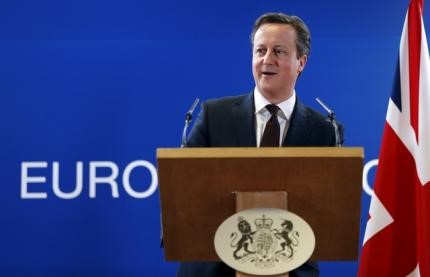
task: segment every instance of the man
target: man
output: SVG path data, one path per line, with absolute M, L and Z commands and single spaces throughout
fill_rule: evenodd
M 280 13 L 267 13 L 256 20 L 251 36 L 253 52 L 253 74 L 255 82 L 255 90 L 250 94 L 211 100 L 204 102 L 199 116 L 190 134 L 187 146 L 196 147 L 222 147 L 307 146 L 335 146 L 336 138 L 333 126 L 323 116 L 302 104 L 298 99 L 295 92 L 295 82 L 305 67 L 310 49 L 310 33 L 304 22 L 300 18 Z M 234 276 L 234 271 L 224 264 L 215 262 L 205 262 L 201 263 L 181 263 L 177 276 Z M 290 276 L 318 276 L 319 272 L 317 264 L 312 262 L 308 262 L 290 273 Z

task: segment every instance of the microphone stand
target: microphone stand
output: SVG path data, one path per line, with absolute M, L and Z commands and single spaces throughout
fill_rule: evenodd
M 182 136 L 181 148 L 183 148 L 187 147 L 187 132 L 190 122 L 191 124 L 192 119 L 192 115 L 194 111 L 194 110 L 199 102 L 200 101 L 199 98 L 196 98 L 193 103 L 188 112 L 186 113 L 185 118 L 185 124 L 183 129 Z
M 185 119 L 185 125 L 183 129 L 182 135 L 182 139 L 181 148 L 183 148 L 187 147 L 187 131 L 188 127 L 192 120 L 192 114 L 194 110 L 199 102 L 199 98 L 196 98 L 193 103 L 189 110 L 186 114 Z M 161 226 L 160 230 L 160 248 L 164 248 L 163 233 L 162 219 L 160 221 Z
M 318 98 L 316 98 L 316 101 L 327 111 L 329 120 L 333 126 L 335 133 L 335 138 L 336 142 L 335 143 L 337 147 L 343 146 L 342 145 L 340 140 L 340 136 L 338 124 L 335 118 L 335 112 L 329 108 Z

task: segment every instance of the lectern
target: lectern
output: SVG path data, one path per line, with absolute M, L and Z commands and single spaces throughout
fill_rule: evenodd
M 316 247 L 311 259 L 315 260 L 336 261 L 356 260 L 358 256 L 358 249 L 361 187 L 363 160 L 363 149 L 358 147 L 283 147 L 281 148 L 201 148 L 157 149 L 157 156 L 162 215 L 165 258 L 169 261 L 213 261 L 218 260 L 213 244 L 214 235 L 218 226 L 227 218 L 236 212 L 236 192 L 287 192 L 288 210 L 300 216 L 307 221 L 314 231 L 316 239 Z

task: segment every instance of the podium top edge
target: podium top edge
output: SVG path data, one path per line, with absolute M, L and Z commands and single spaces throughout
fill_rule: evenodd
M 212 147 L 209 148 L 199 147 L 192 148 L 157 148 L 157 159 L 193 158 L 262 158 L 285 157 L 290 157 L 315 158 L 322 157 L 357 158 L 364 159 L 364 151 L 363 147 L 276 147 L 270 148 L 242 147 L 228 147 L 224 148 Z

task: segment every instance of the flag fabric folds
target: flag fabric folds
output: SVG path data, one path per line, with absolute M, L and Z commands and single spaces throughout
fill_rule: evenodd
M 370 276 L 430 276 L 430 63 L 426 36 L 422 14 L 423 8 L 423 0 L 411 0 L 404 24 L 400 45 L 396 76 L 391 97 L 389 101 L 374 188 L 369 211 L 369 217 L 364 238 L 358 273 L 359 277 Z

